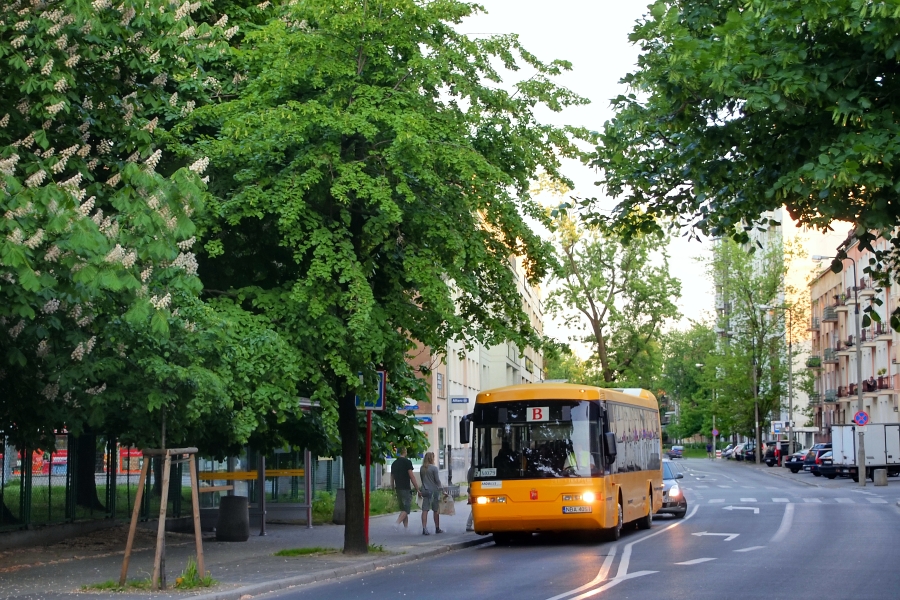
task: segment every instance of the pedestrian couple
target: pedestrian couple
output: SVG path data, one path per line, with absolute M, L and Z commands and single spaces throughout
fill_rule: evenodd
M 400 448 L 398 457 L 391 466 L 391 473 L 400 508 L 400 513 L 394 526 L 395 530 L 399 530 L 400 523 L 408 531 L 408 517 L 411 510 L 411 501 L 412 487 L 415 487 L 417 495 L 422 497 L 422 521 L 423 535 L 430 535 L 427 525 L 427 517 L 429 510 L 433 512 L 433 517 L 435 533 L 446 533 L 440 527 L 440 516 L 439 512 L 442 490 L 438 469 L 434 463 L 434 452 L 426 452 L 420 471 L 421 488 L 417 482 L 414 474 L 412 462 L 407 458 L 407 448 Z

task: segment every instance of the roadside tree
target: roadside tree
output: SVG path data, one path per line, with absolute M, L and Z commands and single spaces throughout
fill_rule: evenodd
M 527 226 L 524 216 L 545 218 L 529 197 L 529 183 L 540 171 L 560 180 L 560 159 L 579 155 L 571 137 L 589 137 L 583 131 L 544 125 L 533 116 L 537 104 L 556 110 L 586 101 L 550 81 L 570 66 L 560 60 L 545 64 L 523 49 L 514 35 L 472 39 L 457 32 L 457 23 L 479 9 L 462 1 L 416 2 L 408 0 L 350 3 L 312 0 L 276 6 L 276 19 L 247 35 L 232 61 L 243 82 L 235 97 L 223 97 L 217 106 L 198 108 L 178 134 L 184 153 L 211 157 L 211 217 L 203 222 L 205 245 L 199 268 L 209 297 L 228 298 L 242 309 L 265 318 L 294 347 L 301 360 L 301 392 L 320 402 L 325 415 L 334 417 L 345 467 L 347 512 L 344 552 L 364 553 L 362 486 L 359 469 L 361 421 L 354 398 L 373 396 L 376 368 L 385 368 L 392 385 L 388 408 L 395 409 L 422 390 L 405 358 L 415 340 L 437 349 L 453 338 L 492 345 L 508 339 L 521 347 L 541 345 L 522 308 L 509 258 L 522 256 L 529 282 L 542 280 L 552 252 Z M 499 64 L 514 72 L 522 63 L 533 75 L 509 89 L 500 86 Z

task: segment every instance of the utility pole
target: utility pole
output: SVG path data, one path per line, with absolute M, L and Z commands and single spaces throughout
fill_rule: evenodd
M 759 411 L 758 390 L 757 359 L 754 355 L 753 362 L 753 384 L 754 406 L 755 432 L 755 453 L 756 463 L 759 464 L 761 460 L 760 452 L 761 440 L 760 428 Z

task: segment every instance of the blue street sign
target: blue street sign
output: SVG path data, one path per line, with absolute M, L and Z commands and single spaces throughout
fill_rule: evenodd
M 432 417 L 428 416 L 415 416 L 416 420 L 421 424 L 432 424 Z
M 378 392 L 377 397 L 374 401 L 367 401 L 361 405 L 360 398 L 356 396 L 356 403 L 357 409 L 372 410 L 379 411 L 384 410 L 385 389 L 386 379 L 386 371 L 380 370 L 377 373 L 378 380 L 377 387 Z
M 469 398 L 467 397 L 451 397 L 450 399 L 450 403 L 453 404 L 465 404 L 469 403 Z

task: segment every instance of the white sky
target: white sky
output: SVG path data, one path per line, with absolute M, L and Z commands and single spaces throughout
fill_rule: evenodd
M 573 70 L 558 78 L 557 82 L 590 99 L 590 105 L 568 109 L 559 114 L 548 111 L 540 113 L 541 120 L 559 125 L 570 124 L 600 131 L 604 122 L 613 116 L 608 101 L 627 90 L 618 83 L 620 78 L 633 69 L 639 50 L 627 40 L 636 20 L 646 12 L 647 0 L 508 0 L 480 0 L 487 12 L 463 23 L 458 30 L 470 34 L 518 33 L 523 46 L 542 60 L 563 59 L 572 62 Z M 712 284 L 706 279 L 702 265 L 693 259 L 708 251 L 708 245 L 679 239 L 670 246 L 671 270 L 682 282 L 682 296 L 679 304 L 683 317 L 681 324 L 686 324 L 688 319 L 700 320 L 713 309 Z M 566 174 L 576 183 L 575 194 L 584 197 L 600 197 L 601 190 L 593 185 L 597 178 L 593 170 L 574 162 L 566 165 Z M 565 342 L 569 334 L 545 316 L 545 333 Z M 606 198 L 603 206 L 612 207 L 615 201 Z M 573 346 L 584 357 L 587 350 Z

